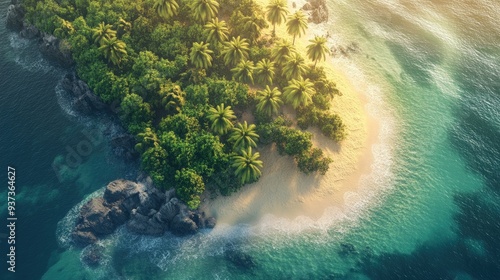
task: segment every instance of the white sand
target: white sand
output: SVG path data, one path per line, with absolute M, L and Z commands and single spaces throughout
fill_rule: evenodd
M 370 173 L 373 158 L 371 148 L 376 141 L 379 129 L 379 125 L 376 120 L 368 117 L 365 110 L 366 99 L 355 90 L 346 77 L 328 62 L 331 58 L 327 57 L 327 62 L 318 63 L 318 66 L 323 66 L 328 76 L 336 82 L 343 95 L 335 97 L 332 103 L 332 111 L 340 115 L 347 127 L 348 134 L 345 140 L 338 144 L 324 136 L 315 128 L 309 129 L 313 134 L 314 145 L 321 148 L 326 154 L 334 160 L 326 174 L 322 176 L 318 174 L 306 175 L 299 171 L 293 159 L 288 156 L 280 156 L 273 145 L 259 149 L 264 165 L 263 174 L 258 182 L 245 186 L 238 192 L 228 197 L 219 196 L 205 205 L 207 211 L 216 217 L 219 223 L 234 224 L 241 223 L 256 224 L 266 214 L 293 219 L 299 215 L 303 215 L 316 219 L 322 215 L 326 207 L 335 206 L 343 209 L 350 193 L 356 192 L 361 175 Z M 297 50 L 305 56 L 308 40 L 313 38 L 320 28 L 310 22 L 308 33 L 301 37 L 296 39 Z M 293 3 L 289 0 L 289 10 L 293 12 L 304 5 L 305 1 L 296 1 L 296 9 L 291 8 Z M 277 26 L 276 33 L 283 37 L 286 31 L 285 25 Z M 268 4 L 268 0 L 256 0 L 263 7 Z

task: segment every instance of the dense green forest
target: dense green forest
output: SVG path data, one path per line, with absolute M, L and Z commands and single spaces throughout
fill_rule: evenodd
M 118 104 L 118 114 L 123 124 L 136 138 L 142 169 L 149 173 L 156 185 L 162 188 L 175 187 L 178 196 L 192 208 L 198 208 L 200 197 L 207 187 L 212 193 L 230 194 L 245 184 L 257 181 L 265 164 L 259 158 L 258 147 L 275 143 L 280 153 L 292 156 L 301 171 L 325 173 L 332 159 L 324 156 L 321 149 L 313 147 L 310 133 L 302 130 L 315 125 L 327 136 L 337 142 L 345 137 L 345 128 L 340 118 L 329 111 L 330 99 L 340 92 L 316 63 L 325 59 L 327 51 L 325 37 L 317 37 L 310 41 L 305 58 L 294 49 L 294 42 L 307 30 L 307 17 L 300 11 L 290 15 L 285 0 L 272 0 L 264 9 L 251 0 L 110 0 L 23 0 L 27 19 L 41 30 L 60 38 L 60 48 L 69 48 L 76 63 L 77 74 L 106 104 Z M 275 36 L 273 26 L 285 24 L 294 41 L 290 42 Z M 280 114 L 286 103 L 297 111 L 297 120 L 290 120 Z M 241 120 L 244 112 L 253 115 L 254 125 Z

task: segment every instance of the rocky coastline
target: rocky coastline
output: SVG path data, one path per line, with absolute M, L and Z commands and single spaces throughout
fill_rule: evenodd
M 204 212 L 196 210 L 192 211 L 175 197 L 175 189 L 161 191 L 152 184 L 150 178 L 138 183 L 121 179 L 113 181 L 108 184 L 102 197 L 95 197 L 82 206 L 71 236 L 75 245 L 84 246 L 95 243 L 112 232 L 121 225 L 125 225 L 129 231 L 138 234 L 157 236 L 161 236 L 168 230 L 177 236 L 183 236 L 197 233 L 200 229 L 213 228 L 216 222 L 215 218 L 206 216 Z
M 326 0 L 309 0 L 303 5 L 302 10 L 311 12 L 310 13 L 309 18 L 309 22 L 311 22 L 317 24 L 328 21 L 328 9 L 326 4 Z

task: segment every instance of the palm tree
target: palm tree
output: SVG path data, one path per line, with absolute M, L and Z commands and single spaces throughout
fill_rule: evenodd
M 229 32 L 225 21 L 219 21 L 218 18 L 213 18 L 211 21 L 204 26 L 205 29 L 208 34 L 208 41 L 212 43 L 212 45 L 216 46 L 218 44 L 227 41 Z
M 155 0 L 154 3 L 153 8 L 156 9 L 157 13 L 162 17 L 166 19 L 170 18 L 178 13 L 179 5 L 176 0 Z
M 214 52 L 207 47 L 209 47 L 209 43 L 204 44 L 206 43 L 203 42 L 199 43 L 195 42 L 192 47 L 191 49 L 190 58 L 191 62 L 196 68 L 201 69 L 206 69 L 210 66 L 212 65 L 212 58 L 211 54 Z
M 159 145 L 159 141 L 157 136 L 155 132 L 149 127 L 146 127 L 143 133 L 138 133 L 136 138 L 138 143 L 135 146 L 135 150 L 139 152 L 142 152 L 148 149 L 148 148 L 155 147 Z
M 288 22 L 286 23 L 287 27 L 287 32 L 291 35 L 293 36 L 293 44 L 294 44 L 296 36 L 300 36 L 304 33 L 307 28 L 307 18 L 300 10 L 291 15 L 288 18 Z
M 284 103 L 281 99 L 281 93 L 276 86 L 272 89 L 268 86 L 263 90 L 257 92 L 257 96 L 256 98 L 258 102 L 256 106 L 258 112 L 263 113 L 269 117 L 273 115 L 278 113 L 280 106 Z
M 211 129 L 220 135 L 224 135 L 227 131 L 233 127 L 232 120 L 237 119 L 233 111 L 230 106 L 225 107 L 223 102 L 222 104 L 216 106 L 216 108 L 212 107 L 209 110 L 208 115 L 208 119 L 212 122 Z
M 295 47 L 287 41 L 286 40 L 282 40 L 272 49 L 271 56 L 274 61 L 280 65 L 283 65 L 286 61 L 286 56 L 290 55 L 294 53 L 295 53 Z
M 192 3 L 191 8 L 193 12 L 195 19 L 202 23 L 205 23 L 210 20 L 216 16 L 218 12 L 219 4 L 216 0 L 194 0 Z
M 113 38 L 116 37 L 116 33 L 117 32 L 112 29 L 112 25 L 101 22 L 98 26 L 98 27 L 93 29 L 93 40 L 95 44 L 99 43 L 101 46 L 104 39 L 108 39 L 108 40 Z
M 272 0 L 268 6 L 267 7 L 267 20 L 273 24 L 273 37 L 275 34 L 275 27 L 286 21 L 286 15 L 290 12 L 288 12 L 286 0 Z
M 257 180 L 261 176 L 261 172 L 259 168 L 263 168 L 263 164 L 261 160 L 259 160 L 260 156 L 258 152 L 252 154 L 252 148 L 248 147 L 247 149 L 241 150 L 239 155 L 233 155 L 233 162 L 232 167 L 236 168 L 235 175 L 239 177 L 242 184 L 248 183 Z
M 273 62 L 265 58 L 260 61 L 257 64 L 255 68 L 255 72 L 258 82 L 262 84 L 262 85 L 267 84 L 272 84 L 275 73 L 275 71 L 274 62 Z
M 294 53 L 294 54 L 286 56 L 285 59 L 286 61 L 283 67 L 282 71 L 284 76 L 289 80 L 294 79 L 298 79 L 307 71 L 307 67 L 305 63 L 305 61 L 300 54 L 296 53 Z
M 249 45 L 248 40 L 244 38 L 242 40 L 239 36 L 235 38 L 233 37 L 230 42 L 226 42 L 222 53 L 224 56 L 224 60 L 226 65 L 235 65 L 244 59 L 248 59 Z
M 284 88 L 284 96 L 287 102 L 291 104 L 295 109 L 301 105 L 306 106 L 311 102 L 311 97 L 315 92 L 314 86 L 312 82 L 308 79 L 305 80 L 301 79 L 298 80 L 294 79 L 290 81 L 288 86 Z
M 326 55 L 329 51 L 327 47 L 326 48 L 326 43 L 327 41 L 325 37 L 315 36 L 316 37 L 312 40 L 308 40 L 312 43 L 311 44 L 307 46 L 307 54 L 309 58 L 313 61 L 314 61 L 314 67 L 316 67 L 317 62 L 320 60 L 324 60 L 326 59 Z
M 252 42 L 256 42 L 256 40 L 260 37 L 261 33 L 261 30 L 266 27 L 267 27 L 267 24 L 264 18 L 256 14 L 251 15 L 253 16 L 247 16 L 243 18 L 245 34 L 249 34 L 249 36 L 252 40 Z
M 105 38 L 103 40 L 99 49 L 109 61 L 118 66 L 122 59 L 127 53 L 126 48 L 126 44 L 122 41 L 118 39 L 115 37 L 109 39 Z
M 252 84 L 254 83 L 253 74 L 254 68 L 254 64 L 252 61 L 248 60 L 244 60 L 239 62 L 235 68 L 231 69 L 232 74 L 233 72 L 233 77 L 237 80 L 244 83 Z
M 245 149 L 248 147 L 255 147 L 257 146 L 256 142 L 260 136 L 255 132 L 256 126 L 253 124 L 248 125 L 245 120 L 243 124 L 239 123 L 237 125 L 233 130 L 230 136 L 229 140 L 234 142 L 233 149 Z

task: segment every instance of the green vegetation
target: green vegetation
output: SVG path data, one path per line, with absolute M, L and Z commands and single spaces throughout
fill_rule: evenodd
M 77 74 L 104 102 L 119 109 L 117 113 L 125 128 L 136 137 L 141 166 L 160 188 L 175 188 L 178 196 L 192 208 L 198 208 L 200 196 L 205 190 L 226 195 L 238 190 L 243 185 L 258 180 L 264 165 L 255 149 L 274 142 L 279 152 L 293 157 L 301 171 L 325 173 L 331 160 L 323 155 L 322 151 L 311 144 L 312 134 L 301 130 L 314 125 L 332 140 L 341 141 L 345 135 L 344 126 L 340 118 L 329 111 L 330 100 L 339 92 L 316 63 L 325 58 L 326 50 L 324 38 L 319 37 L 312 40 L 307 52 L 311 65 L 293 47 L 296 37 L 300 37 L 307 29 L 307 19 L 301 11 L 289 16 L 285 0 L 271 0 L 265 11 L 251 0 L 24 0 L 26 18 L 44 32 L 53 34 L 62 40 L 61 45 L 68 46 L 76 63 Z M 292 43 L 274 36 L 275 25 L 287 24 L 287 30 L 293 37 Z M 284 102 L 290 104 L 297 112 L 297 122 L 279 116 Z M 241 119 L 244 113 L 253 113 L 255 125 Z M 273 27 L 273 36 L 265 36 L 264 31 L 268 26 L 266 18 Z
M 293 40 L 292 44 L 296 43 L 295 42 L 296 36 L 300 36 L 305 33 L 305 32 L 307 28 L 307 18 L 303 13 L 303 12 L 299 10 L 293 14 L 288 17 L 287 27 L 287 31 L 292 37 L 293 35 Z

